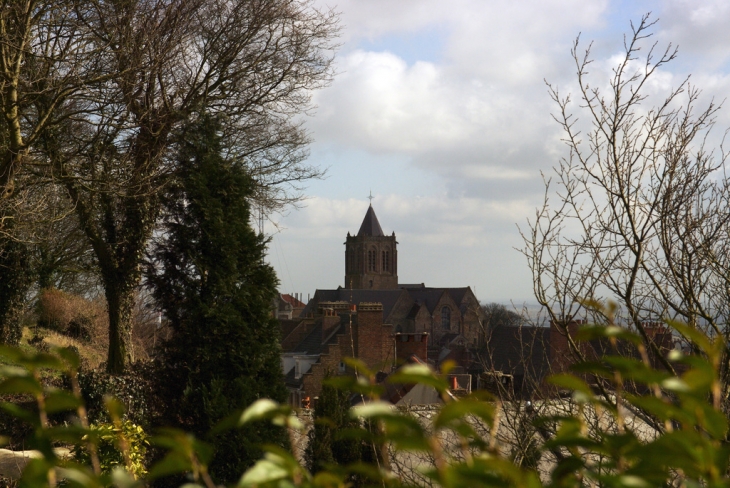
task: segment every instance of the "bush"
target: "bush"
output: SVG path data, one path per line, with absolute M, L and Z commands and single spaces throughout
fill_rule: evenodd
M 86 371 L 82 370 L 78 374 L 78 380 L 80 388 L 87 410 L 87 414 L 90 422 L 100 424 L 106 423 L 110 420 L 106 411 L 105 398 L 112 397 L 118 399 L 125 407 L 124 419 L 147 429 L 151 428 L 161 416 L 160 412 L 168 399 L 160 395 L 158 383 L 162 382 L 159 377 L 161 373 L 156 363 L 135 363 L 129 367 L 126 373 L 122 375 L 112 375 L 98 369 Z
M 70 337 L 102 344 L 107 343 L 108 318 L 105 306 L 99 299 L 93 301 L 53 288 L 41 290 L 38 302 L 38 326 L 57 331 Z
M 393 456 L 426 453 L 433 462 L 419 468 L 425 484 L 446 487 L 516 486 L 530 488 L 576 486 L 633 487 L 668 486 L 727 486 L 730 452 L 727 442 L 728 420 L 721 407 L 718 373 L 726 346 L 722 338 L 711 339 L 682 324 L 671 324 L 675 331 L 694 344 L 696 353 L 688 357 L 676 351 L 668 359 L 685 369 L 680 376 L 652 367 L 649 360 L 606 355 L 601 361 L 576 365 L 578 375 L 562 374 L 552 378 L 553 385 L 573 392 L 571 398 L 551 403 L 570 402 L 576 413 L 537 415 L 530 420 L 540 434 L 536 455 L 553 456 L 549 470 L 539 474 L 532 466 L 517 466 L 509 456 L 508 440 L 498 435 L 501 417 L 509 406 L 473 395 L 449 401 L 447 381 L 423 365 L 407 365 L 391 376 L 393 384 L 422 383 L 439 391 L 446 402 L 426 426 L 375 397 L 378 388 L 367 383 L 374 375 L 360 365 L 360 379 L 337 378 L 339 384 L 373 399 L 351 410 L 350 416 L 376 428 L 359 428 L 359 439 L 371 446 L 391 446 L 373 463 L 326 467 L 314 476 L 283 448 L 268 445 L 266 455 L 244 474 L 237 486 L 320 488 L 345 485 L 354 474 L 383 487 L 410 486 L 394 469 Z M 114 427 L 88 427 L 74 379 L 79 357 L 69 349 L 40 353 L 5 347 L 0 352 L 13 367 L 0 366 L 0 392 L 36 397 L 36 409 L 5 405 L 6 410 L 34 425 L 33 442 L 43 457 L 30 461 L 23 475 L 22 486 L 48 486 L 57 472 L 82 487 L 116 485 L 134 487 L 134 473 L 143 474 L 146 439 L 142 430 L 130 422 L 120 422 L 119 409 L 114 410 Z M 207 469 L 212 458 L 212 449 L 185 432 L 167 430 L 156 440 L 167 452 L 160 462 L 150 467 L 145 482 L 185 472 L 195 482 L 213 486 Z M 300 427 L 290 408 L 262 398 L 229 422 L 229 428 L 266 420 L 291 429 Z M 81 462 L 95 443 L 105 468 L 114 470 L 112 476 L 71 465 L 55 470 L 60 464 L 50 446 L 61 439 L 74 445 Z M 638 342 L 641 337 L 617 326 L 584 328 L 579 334 L 579 340 L 615 339 L 619 332 L 622 340 Z M 40 383 L 39 370 L 60 370 L 71 379 L 73 394 Z M 46 414 L 71 410 L 79 416 L 73 426 L 52 428 Z M 628 379 L 647 386 L 643 394 L 625 392 L 622 387 Z M 659 422 L 665 430 L 647 437 L 641 422 Z M 596 395 L 595 385 L 584 379 L 601 379 L 601 388 L 611 388 L 612 395 Z M 122 435 L 132 440 L 110 448 Z M 455 451 L 446 444 L 446 438 L 457 439 Z M 225 445 L 234 451 L 241 446 Z
M 112 423 L 90 425 L 90 432 L 81 440 L 88 440 L 93 436 L 96 442 L 96 448 L 102 473 L 111 473 L 115 467 L 125 467 L 138 479 L 147 475 L 146 462 L 146 456 L 149 445 L 148 436 L 142 427 L 129 421 L 121 421 L 118 426 Z M 91 457 L 88 444 L 77 444 L 71 452 L 76 461 L 91 466 Z M 125 459 L 126 455 L 129 459 L 128 465 Z

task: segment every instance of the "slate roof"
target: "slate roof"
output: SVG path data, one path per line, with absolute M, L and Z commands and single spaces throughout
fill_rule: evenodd
M 407 291 L 413 300 L 420 304 L 425 305 L 429 312 L 433 313 L 434 309 L 444 293 L 447 292 L 458 306 L 460 305 L 464 297 L 468 291 L 470 287 L 456 288 L 433 288 L 421 286 L 420 285 L 416 287 L 400 287 Z
M 298 344 L 289 352 L 305 355 L 317 355 L 322 354 L 325 350 L 325 346 L 336 341 L 336 335 L 340 333 L 344 333 L 343 328 L 346 326 L 342 322 L 330 332 L 328 336 L 323 338 L 322 335 L 322 322 L 318 321 L 310 333 Z
M 285 382 L 286 386 L 294 388 L 298 388 L 301 386 L 302 382 L 301 378 L 295 378 L 295 367 L 292 367 L 285 376 Z
M 368 209 L 357 235 L 358 237 L 363 236 L 385 236 L 373 209 L 372 204 Z
M 400 289 L 388 290 L 352 289 L 339 288 L 334 290 L 318 290 L 302 312 L 302 316 L 305 317 L 312 313 L 316 313 L 319 302 L 338 301 L 357 304 L 363 302 L 378 302 L 383 305 L 384 321 L 388 318 L 398 300 L 405 291 Z
M 323 349 L 322 340 L 322 324 L 320 320 L 312 330 L 291 352 L 296 353 L 310 355 L 316 355 L 321 354 Z
M 387 290 L 355 289 L 340 288 L 333 290 L 316 290 L 314 297 L 310 301 L 303 310 L 301 316 L 306 318 L 310 313 L 316 314 L 319 302 L 338 301 L 357 304 L 363 302 L 378 302 L 383 304 L 384 317 L 386 321 L 403 293 L 407 293 L 418 306 L 425 306 L 431 315 L 439 300 L 446 291 L 456 304 L 460 305 L 464 297 L 470 289 L 469 287 L 457 288 L 435 288 L 423 287 L 419 285 L 417 288 L 403 288 Z M 418 312 L 418 308 L 412 308 L 409 313 L 414 314 Z

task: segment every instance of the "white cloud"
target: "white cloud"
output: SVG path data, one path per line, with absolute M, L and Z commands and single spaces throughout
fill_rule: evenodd
M 512 248 L 520 243 L 514 222 L 524 222 L 542 197 L 541 170 L 548 176 L 557 159 L 567 155 L 559 127 L 549 116 L 558 109 L 548 96 L 544 78 L 561 89 L 563 96 L 572 92 L 579 125 L 589 121 L 576 99 L 575 68 L 568 51 L 580 31 L 585 47 L 594 38 L 595 63 L 590 66 L 592 85 L 605 89 L 622 47 L 622 35 L 638 9 L 652 10 L 661 19 L 650 42 L 680 44 L 680 57 L 657 73 L 647 87 L 652 103 L 693 72 L 691 81 L 703 89 L 699 107 L 714 97 L 721 101 L 730 90 L 727 65 L 730 58 L 730 4 L 722 0 L 688 0 L 648 1 L 629 5 L 624 2 L 569 0 L 451 0 L 340 0 L 334 7 L 342 12 L 344 46 L 338 59 L 338 73 L 332 86 L 315 94 L 319 113 L 307 122 L 318 145 L 312 154 L 328 154 L 332 185 L 325 182 L 303 210 L 294 212 L 281 222 L 286 230 L 274 238 L 283 257 L 286 250 L 294 291 L 333 286 L 341 283 L 345 233 L 357 232 L 368 202 L 363 198 L 370 188 L 385 193 L 373 202 L 386 233 L 395 230 L 404 252 L 400 277 L 405 281 L 477 285 L 482 299 L 527 298 L 532 290 L 523 260 Z M 404 46 L 415 39 L 435 53 L 404 52 Z M 719 135 L 730 122 L 728 110 L 718 114 Z M 336 160 L 350 157 L 357 162 L 357 169 Z M 314 0 L 320 6 L 333 0 Z

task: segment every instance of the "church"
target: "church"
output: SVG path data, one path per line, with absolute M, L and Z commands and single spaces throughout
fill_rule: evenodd
M 347 234 L 345 245 L 344 284 L 336 289 L 318 289 L 296 320 L 282 320 L 282 362 L 292 405 L 301 406 L 303 399 L 317 397 L 321 388 L 321 380 L 328 374 L 345 374 L 347 369 L 342 361 L 342 357 L 353 357 L 363 360 L 369 367 L 387 374 L 399 364 L 413 356 L 436 367 L 447 359 L 455 360 L 465 371 L 469 369 L 473 351 L 482 345 L 485 337 L 483 327 L 484 315 L 479 302 L 470 287 L 448 288 L 428 287 L 424 284 L 403 284 L 398 282 L 398 252 L 395 231 L 388 235 L 384 233 L 371 203 L 356 235 Z

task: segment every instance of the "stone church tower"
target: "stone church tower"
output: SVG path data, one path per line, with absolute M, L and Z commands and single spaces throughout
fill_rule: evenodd
M 384 234 L 373 209 L 370 205 L 357 235 L 352 237 L 348 231 L 346 242 L 345 265 L 345 288 L 360 289 L 373 289 L 382 290 L 398 288 L 397 265 L 397 245 L 395 233 L 390 236 Z

